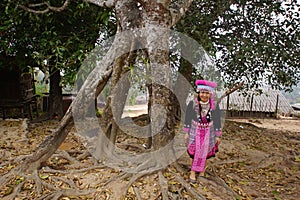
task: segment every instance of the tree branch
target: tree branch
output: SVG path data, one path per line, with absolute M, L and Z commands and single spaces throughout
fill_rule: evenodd
M 189 8 L 191 4 L 194 1 L 192 0 L 182 0 L 184 1 L 180 4 L 182 5 L 178 5 L 178 10 L 171 10 L 170 8 L 171 20 L 171 26 L 175 25 L 186 12 Z
M 82 0 L 85 2 L 91 3 L 101 7 L 113 7 L 115 3 L 115 0 Z
M 243 86 L 244 82 L 243 81 L 241 82 L 236 84 L 231 88 L 224 93 L 219 99 L 218 97 L 217 104 L 219 104 L 220 103 L 222 99 L 232 93 L 237 90 Z
M 29 12 L 35 13 L 37 14 L 41 14 L 46 13 L 50 11 L 56 12 L 60 12 L 66 9 L 69 4 L 71 0 L 65 0 L 64 4 L 60 7 L 56 7 L 52 6 L 47 2 L 34 4 L 29 4 L 28 7 L 21 5 L 19 5 L 19 7 Z M 46 5 L 46 8 L 42 10 L 34 9 L 33 8 L 41 7 L 45 7 Z
M 56 7 L 52 6 L 47 2 L 33 4 L 29 4 L 28 6 L 19 5 L 19 7 L 26 11 L 38 14 L 41 14 L 46 13 L 50 11 L 56 12 L 60 12 L 66 9 L 70 3 L 72 1 L 70 0 L 65 0 L 64 4 L 60 7 Z M 92 3 L 98 6 L 103 7 L 103 6 L 108 7 L 113 7 L 115 2 L 114 0 L 83 0 L 83 2 Z M 45 8 L 40 10 L 39 8 Z

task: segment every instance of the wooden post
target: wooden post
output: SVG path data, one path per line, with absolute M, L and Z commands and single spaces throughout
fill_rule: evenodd
M 226 109 L 227 113 L 226 111 L 226 117 L 228 117 L 229 113 L 229 104 L 230 100 L 229 102 L 230 95 L 227 95 L 227 102 Z
M 252 116 L 253 102 L 254 98 L 253 94 L 252 94 L 250 102 L 250 111 L 249 114 L 251 118 Z
M 278 110 L 279 98 L 279 94 L 277 94 L 276 103 L 275 112 L 275 116 L 277 119 L 278 114 Z

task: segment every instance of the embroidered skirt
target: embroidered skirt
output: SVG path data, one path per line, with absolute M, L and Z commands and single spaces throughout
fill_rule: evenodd
M 189 141 L 187 151 L 191 158 L 193 158 L 193 161 L 191 169 L 193 171 L 199 172 L 203 172 L 205 170 L 206 160 L 211 157 L 214 157 L 216 152 L 218 151 L 218 146 L 216 145 L 214 127 L 212 122 L 208 123 L 200 123 L 193 120 L 191 124 Z

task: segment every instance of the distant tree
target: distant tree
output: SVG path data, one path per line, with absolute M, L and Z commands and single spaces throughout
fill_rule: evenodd
M 300 103 L 300 84 L 297 84 L 299 85 L 293 87 L 293 91 L 287 92 L 284 93 L 284 96 L 289 100 L 290 104 L 299 103 Z

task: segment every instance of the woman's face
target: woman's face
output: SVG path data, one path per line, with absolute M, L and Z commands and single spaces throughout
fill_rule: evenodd
M 208 101 L 211 95 L 209 91 L 205 90 L 200 90 L 199 95 L 199 96 L 201 100 L 201 101 L 206 102 Z

